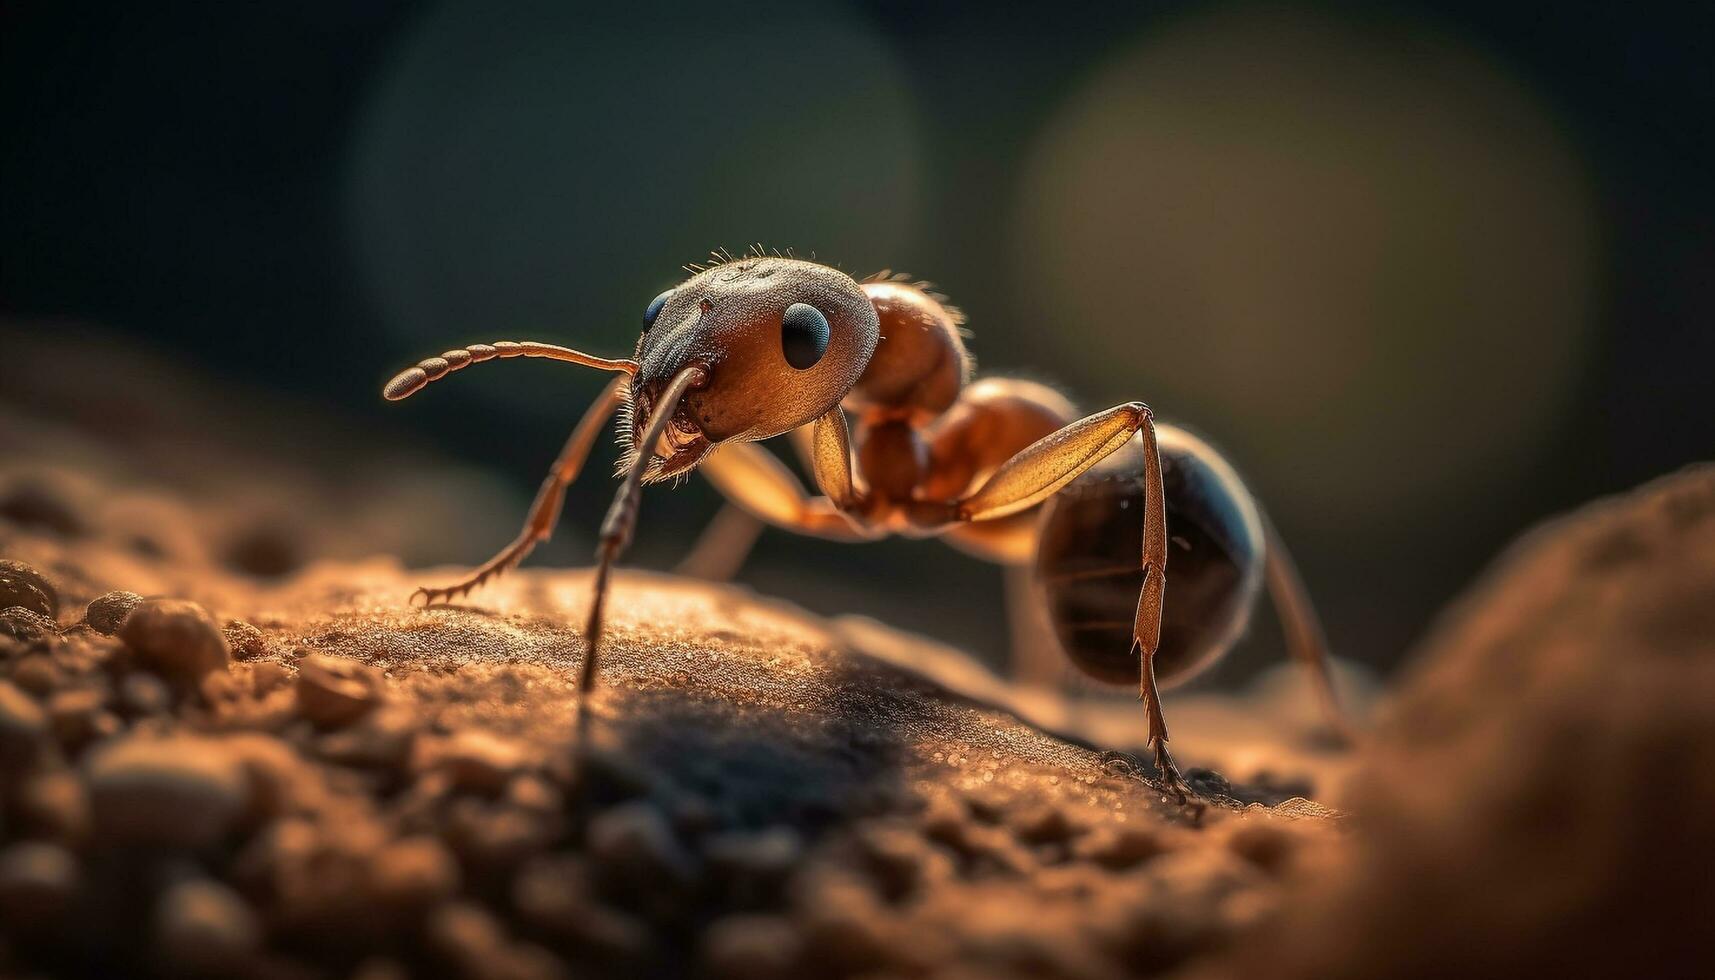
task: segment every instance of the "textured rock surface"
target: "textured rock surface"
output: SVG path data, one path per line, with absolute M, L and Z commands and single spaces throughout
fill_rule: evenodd
M 521 505 L 473 476 L 251 392 L 225 390 L 139 353 L 60 341 L 28 334 L 0 362 L 0 555 L 6 560 L 0 623 L 0 903 L 0 973 L 116 975 L 150 963 L 163 970 L 282 977 L 440 975 L 523 977 L 599 973 L 730 976 L 966 973 L 1097 976 L 1160 971 L 1216 948 L 1271 909 L 1283 874 L 1325 847 L 1333 829 L 1313 804 L 1287 801 L 1327 759 L 1294 723 L 1260 733 L 1237 724 L 1254 705 L 1218 707 L 1200 732 L 1188 698 L 1177 744 L 1192 766 L 1254 741 L 1298 741 L 1287 775 L 1240 795 L 1282 805 L 1275 811 L 1226 801 L 1191 810 L 1165 801 L 1128 760 L 1046 732 L 1097 733 L 1101 745 L 1134 748 L 1143 728 L 1135 702 L 1073 710 L 1052 697 L 1019 698 L 960 654 L 861 620 L 825 621 L 745 592 L 636 573 L 619 574 L 589 760 L 579 767 L 568 749 L 588 576 L 581 571 L 519 573 L 460 608 L 419 610 L 405 604 L 413 587 L 454 573 L 403 574 L 397 559 L 353 560 L 371 549 L 414 560 L 478 554 L 512 533 Z M 1252 753 L 1245 775 L 1272 773 L 1266 753 Z M 26 367 L 62 363 L 76 353 L 78 375 Z M 1266 826 L 1264 847 L 1237 826 Z
M 794 976 L 802 973 L 1096 977 L 1159 973 L 1221 948 L 1274 910 L 1283 879 L 1333 844 L 1335 827 L 1303 799 L 1271 809 L 1230 800 L 1185 807 L 1162 796 L 1128 758 L 1060 739 L 929 677 L 978 677 L 968 660 L 873 624 L 833 624 L 735 589 L 640 573 L 618 575 L 588 758 L 571 750 L 587 573 L 533 571 L 509 577 L 467 606 L 421 610 L 403 602 L 415 580 L 389 563 L 323 565 L 269 587 L 205 567 L 189 599 L 118 600 L 96 520 L 81 540 L 11 527 L 0 539 L 67 575 L 55 591 L 71 620 L 88 604 L 87 621 L 0 642 L 0 729 L 6 770 L 0 900 L 32 911 L 0 930 L 9 962 L 61 974 L 109 974 L 140 957 L 173 971 L 333 977 L 361 969 L 481 977 L 553 977 L 591 969 L 635 975 Z M 852 640 L 857 634 L 888 649 L 879 657 Z
M 1715 467 L 1704 465 L 1595 505 L 1530 533 L 1453 608 L 1423 648 L 1348 795 L 1354 834 L 1335 871 L 1288 897 L 1289 914 L 1213 975 L 1260 973 L 1282 977 L 1611 976 L 1689 976 L 1705 973 L 1715 956 L 1709 925 L 1715 916 L 1715 557 Z

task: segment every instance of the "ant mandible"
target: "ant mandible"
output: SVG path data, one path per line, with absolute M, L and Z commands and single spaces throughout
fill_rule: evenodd
M 401 400 L 449 373 L 491 358 L 544 357 L 617 372 L 566 442 L 515 541 L 454 586 L 416 591 L 427 603 L 459 597 L 515 565 L 553 532 L 565 493 L 610 417 L 619 414 L 622 437 L 621 484 L 600 528 L 579 691 L 586 703 L 596 672 L 610 568 L 632 539 L 642 485 L 701 470 L 730 502 L 763 522 L 801 534 L 842 541 L 935 536 L 999 564 L 1034 565 L 1037 589 L 1060 647 L 1079 669 L 1103 682 L 1139 685 L 1156 766 L 1166 788 L 1184 800 L 1188 790 L 1170 754 L 1158 689 L 1197 674 L 1226 652 L 1244 629 L 1261 582 L 1266 580 L 1293 655 L 1309 668 L 1324 707 L 1342 731 L 1319 623 L 1280 539 L 1230 466 L 1207 444 L 1179 428 L 1157 424 L 1147 405 L 1133 401 L 1079 419 L 1064 396 L 1042 384 L 1000 377 L 973 382 L 959 312 L 921 284 L 885 274 L 861 283 L 835 268 L 757 249 L 737 259 L 724 252 L 648 304 L 634 358 L 609 360 L 547 343 L 501 342 L 449 351 L 401 372 L 384 387 L 384 398 Z M 775 456 L 751 443 L 807 428 L 802 449 L 821 495 L 812 496 Z

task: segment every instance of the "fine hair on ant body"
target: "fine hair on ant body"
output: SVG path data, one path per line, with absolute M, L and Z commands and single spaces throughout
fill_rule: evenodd
M 600 528 L 579 691 L 585 703 L 596 676 L 609 574 L 635 529 L 642 485 L 700 470 L 735 507 L 770 526 L 841 542 L 933 535 L 995 563 L 1031 569 L 1057 645 L 1080 670 L 1101 681 L 1137 685 L 1148 721 L 1148 739 L 1163 786 L 1183 800 L 1189 791 L 1170 755 L 1159 690 L 1199 673 L 1225 653 L 1245 629 L 1257 592 L 1266 581 L 1293 656 L 1309 669 L 1325 709 L 1342 731 L 1322 630 L 1280 538 L 1230 466 L 1208 444 L 1179 428 L 1157 423 L 1149 406 L 1134 400 L 1081 418 L 1064 396 L 1042 384 L 1004 377 L 973 381 L 959 313 L 923 284 L 884 274 L 861 283 L 833 267 L 755 249 L 736 259 L 724 251 L 648 304 L 633 358 L 605 359 L 548 343 L 500 342 L 448 351 L 397 374 L 384 388 L 384 398 L 399 401 L 449 373 L 493 358 L 546 357 L 617 373 L 573 432 L 544 481 L 518 538 L 455 585 L 416 591 L 426 604 L 459 597 L 517 564 L 553 532 L 565 493 L 609 419 L 619 414 L 625 453 L 619 466 L 620 486 Z M 812 495 L 777 457 L 752 443 L 793 433 L 820 494 Z M 747 549 L 752 535 L 711 534 L 736 549 Z

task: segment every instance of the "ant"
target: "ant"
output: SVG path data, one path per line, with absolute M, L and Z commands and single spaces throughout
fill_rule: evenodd
M 1151 408 L 1135 400 L 1080 418 L 1066 398 L 1044 385 L 1008 377 L 973 381 L 960 312 L 923 284 L 886 274 L 860 282 L 833 267 L 755 249 L 736 259 L 724 251 L 648 304 L 633 358 L 605 359 L 548 343 L 500 342 L 448 351 L 397 374 L 384 388 L 384 398 L 399 401 L 453 371 L 494 358 L 539 356 L 618 373 L 577 426 L 538 492 L 519 537 L 456 585 L 414 592 L 428 604 L 461 596 L 517 564 L 553 532 L 565 494 L 609 418 L 618 413 L 621 436 L 620 486 L 600 528 L 579 691 L 585 703 L 595 678 L 610 569 L 633 537 L 642 485 L 679 477 L 699 468 L 732 504 L 765 523 L 813 537 L 842 541 L 938 536 L 985 559 L 1015 567 L 1031 566 L 1058 645 L 1079 669 L 1102 682 L 1138 685 L 1157 771 L 1166 788 L 1184 800 L 1189 790 L 1171 756 L 1158 690 L 1202 671 L 1228 650 L 1245 628 L 1260 585 L 1265 579 L 1294 657 L 1309 669 L 1324 707 L 1343 732 L 1320 625 L 1286 550 L 1232 467 L 1209 445 L 1182 429 L 1156 423 Z M 752 443 L 808 428 L 799 443 L 820 494 L 812 496 L 777 457 Z

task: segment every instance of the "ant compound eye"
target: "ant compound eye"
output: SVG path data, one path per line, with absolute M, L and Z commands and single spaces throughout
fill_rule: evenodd
M 830 326 L 824 314 L 813 306 L 801 303 L 794 303 L 785 310 L 782 323 L 782 349 L 788 364 L 799 370 L 805 370 L 815 365 L 825 353 L 830 341 Z
M 652 328 L 661 310 L 672 294 L 673 290 L 667 290 L 655 297 L 648 305 L 644 313 L 643 322 L 645 331 Z

